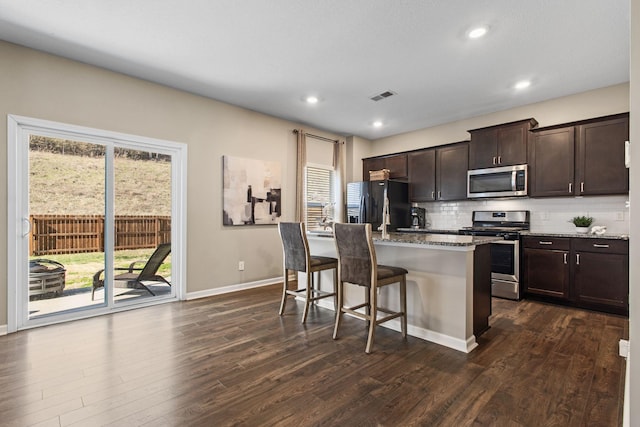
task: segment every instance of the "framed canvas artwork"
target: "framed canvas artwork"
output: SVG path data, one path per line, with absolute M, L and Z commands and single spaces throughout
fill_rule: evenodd
M 231 226 L 246 225 L 277 224 L 281 216 L 281 166 L 279 162 L 242 158 L 223 155 L 223 224 Z

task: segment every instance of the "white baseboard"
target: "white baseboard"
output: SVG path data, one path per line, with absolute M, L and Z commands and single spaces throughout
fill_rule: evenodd
M 408 325 L 407 330 L 408 335 L 463 352 L 468 353 L 475 349 L 478 345 L 473 335 L 466 340 L 463 340 L 424 328 Z M 380 324 L 380 326 L 384 327 L 400 332 L 401 328 L 400 321 L 397 319 L 393 319 L 384 323 Z M 321 300 L 316 303 L 321 307 L 329 309 L 333 311 L 334 307 L 333 303 L 326 300 Z
M 219 288 L 208 289 L 203 291 L 189 292 L 186 295 L 186 300 L 190 300 L 208 297 L 218 295 L 254 288 L 271 285 L 283 282 L 283 277 L 277 277 L 275 278 L 265 279 L 263 280 L 232 285 Z
M 0 336 L 7 335 L 8 333 L 8 325 L 0 325 Z

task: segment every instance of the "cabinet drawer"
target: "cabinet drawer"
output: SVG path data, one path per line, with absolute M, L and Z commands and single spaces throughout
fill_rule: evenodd
M 547 237 L 543 236 L 522 236 L 522 244 L 524 248 L 548 249 L 551 250 L 570 250 L 570 239 L 568 238 Z
M 575 251 L 592 252 L 627 254 L 628 252 L 628 241 L 624 240 L 598 239 L 588 238 L 577 238 L 573 240 L 573 247 Z

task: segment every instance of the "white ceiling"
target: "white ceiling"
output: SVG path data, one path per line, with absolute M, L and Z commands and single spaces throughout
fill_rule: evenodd
M 336 133 L 373 139 L 629 81 L 629 0 L 185 0 L 0 0 L 0 39 L 63 56 Z M 464 34 L 479 23 L 490 26 L 490 32 L 480 40 L 468 40 Z M 376 103 L 368 98 L 389 89 L 398 94 Z M 521 92 L 513 89 L 514 82 L 530 78 L 532 85 Z M 321 98 L 317 105 L 306 105 L 302 99 L 311 93 Z M 384 121 L 382 128 L 372 128 L 374 120 Z

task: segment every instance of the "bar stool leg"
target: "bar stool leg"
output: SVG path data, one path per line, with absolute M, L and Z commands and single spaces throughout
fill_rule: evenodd
M 343 285 L 342 281 L 338 280 L 337 285 L 337 292 L 336 296 L 337 304 L 336 317 L 333 336 L 334 341 L 338 336 L 338 331 L 342 315 L 343 299 Z
M 338 306 L 337 295 L 338 277 L 337 268 L 333 268 L 333 291 L 335 295 L 334 296 L 334 310 L 337 314 L 339 308 Z
M 400 296 L 401 310 L 403 314 L 401 318 L 401 327 L 402 335 L 406 340 L 407 334 L 407 314 L 406 291 L 406 276 L 402 276 L 400 283 Z
M 283 289 L 283 293 L 280 308 L 279 314 L 281 317 L 284 313 L 286 302 L 288 286 L 288 269 L 284 268 Z
M 365 301 L 366 305 L 365 308 L 365 312 L 367 316 L 366 324 L 366 328 L 370 326 L 371 306 L 371 296 L 370 298 L 371 292 L 371 288 L 373 287 L 365 287 Z
M 302 319 L 302 323 L 306 322 L 307 315 L 309 310 L 309 306 L 311 301 L 312 294 L 311 290 L 314 289 L 314 272 L 307 272 L 307 284 L 305 294 L 305 304 Z
M 377 290 L 376 286 L 372 286 L 368 289 L 370 293 L 369 303 L 369 326 L 368 337 L 366 346 L 365 353 L 369 354 L 371 351 L 375 335 L 376 322 L 377 316 Z

